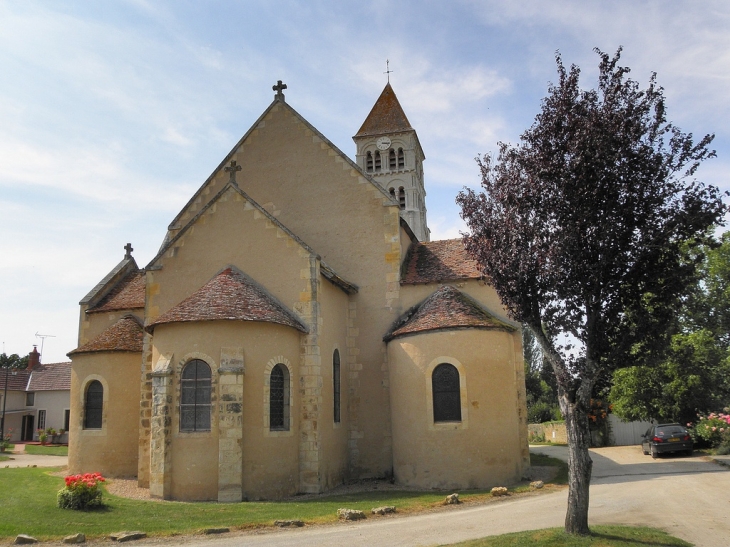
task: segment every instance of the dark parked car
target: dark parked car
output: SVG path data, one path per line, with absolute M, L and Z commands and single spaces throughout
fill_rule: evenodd
M 644 455 L 651 454 L 653 458 L 657 458 L 659 454 L 678 452 L 683 452 L 691 456 L 693 452 L 693 441 L 686 428 L 679 424 L 675 423 L 670 424 L 660 424 L 653 426 L 643 435 L 642 450 Z

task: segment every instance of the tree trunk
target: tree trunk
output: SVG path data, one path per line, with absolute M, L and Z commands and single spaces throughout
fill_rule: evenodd
M 576 401 L 570 401 L 565 393 L 561 393 L 560 397 L 561 409 L 564 414 L 568 440 L 569 458 L 569 488 L 567 512 L 565 522 L 565 531 L 570 534 L 583 535 L 588 535 L 590 531 L 588 526 L 589 490 L 593 462 L 589 455 L 590 435 L 587 410 L 590 402 L 590 390 L 586 401 L 582 401 L 586 394 L 576 394 Z

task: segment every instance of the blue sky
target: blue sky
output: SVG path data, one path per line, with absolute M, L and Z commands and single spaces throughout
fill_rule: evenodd
M 689 1 L 398 1 L 184 1 L 109 0 L 103 2 L 7 0 L 0 3 L 0 285 L 0 337 L 7 353 L 25 354 L 46 333 L 43 362 L 66 360 L 65 353 L 76 347 L 79 301 L 123 256 L 125 243 L 132 242 L 137 263 L 144 266 L 156 253 L 169 222 L 273 99 L 272 85 L 280 78 L 288 85 L 286 101 L 346 153 L 354 157 L 354 135 L 385 84 L 385 60 L 390 58 L 391 82 L 423 146 L 429 225 L 434 239 L 457 237 L 462 226 L 453 198 L 463 186 L 479 186 L 475 155 L 497 151 L 496 141 L 514 142 L 533 120 L 549 82 L 556 80 L 554 56 L 559 49 L 565 63 L 581 66 L 584 86 L 594 87 L 598 60 L 594 46 L 611 53 L 623 45 L 622 64 L 632 68 L 632 77 L 645 85 L 653 70 L 666 93 L 669 119 L 698 136 L 714 132 L 718 157 L 703 165 L 697 178 L 730 191 L 730 31 L 730 4 L 725 0 Z

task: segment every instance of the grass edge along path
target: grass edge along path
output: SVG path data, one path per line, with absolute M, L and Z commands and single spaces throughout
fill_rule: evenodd
M 29 444 L 25 446 L 25 454 L 37 455 L 60 456 L 68 456 L 68 446 L 62 445 L 33 445 Z
M 191 534 L 208 527 L 228 527 L 232 529 L 244 529 L 271 526 L 275 520 L 300 519 L 309 524 L 323 524 L 337 521 L 336 510 L 341 507 L 363 510 L 370 516 L 370 508 L 385 505 L 395 505 L 399 514 L 414 513 L 439 507 L 448 492 L 368 491 L 349 494 L 329 495 L 299 501 L 295 498 L 281 502 L 249 502 L 233 504 L 220 504 L 213 502 L 164 502 L 127 499 L 104 493 L 105 508 L 88 512 L 63 510 L 56 507 L 56 493 L 63 485 L 63 477 L 55 474 L 59 468 L 21 468 L 0 468 L 0 491 L 2 498 L 0 505 L 0 538 L 10 538 L 22 533 L 44 540 L 57 539 L 80 531 L 90 538 L 100 537 L 123 529 L 140 529 L 153 536 L 180 534 Z M 488 491 L 462 491 L 459 498 L 467 504 L 497 502 Z M 553 465 L 559 467 L 558 482 L 561 475 L 567 476 L 566 463 L 546 456 L 533 455 L 533 465 Z M 528 482 L 509 489 L 512 495 L 527 493 L 530 489 Z M 546 485 L 545 492 L 562 486 Z
M 566 534 L 562 528 L 555 528 L 535 530 L 487 537 L 449 545 L 451 547 L 529 547 L 537 546 L 544 547 L 692 547 L 693 544 L 687 542 L 658 529 L 646 527 L 623 526 L 617 525 L 607 526 L 590 526 L 591 534 L 587 536 L 573 536 Z

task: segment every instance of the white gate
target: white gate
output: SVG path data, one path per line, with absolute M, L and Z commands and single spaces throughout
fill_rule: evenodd
M 652 423 L 643 421 L 623 422 L 613 414 L 609 414 L 608 419 L 610 430 L 610 445 L 617 446 L 636 445 L 641 443 L 643 434 L 651 427 Z

